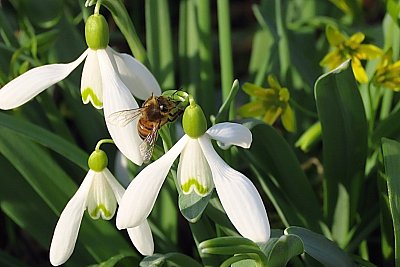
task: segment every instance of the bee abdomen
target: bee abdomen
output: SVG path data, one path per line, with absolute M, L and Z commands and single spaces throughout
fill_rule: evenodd
M 138 122 L 137 129 L 140 137 L 144 140 L 152 131 L 154 127 L 154 123 L 143 119 L 141 117 Z

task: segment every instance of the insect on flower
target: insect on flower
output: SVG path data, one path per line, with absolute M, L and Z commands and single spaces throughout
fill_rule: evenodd
M 143 103 L 142 107 L 133 109 L 123 110 L 112 113 L 107 119 L 112 123 L 123 127 L 135 119 L 139 117 L 137 128 L 139 135 L 143 141 L 139 147 L 140 152 L 144 162 L 149 162 L 151 158 L 158 135 L 158 130 L 167 123 L 175 121 L 179 116 L 183 114 L 184 110 L 188 104 L 186 92 L 174 90 L 164 92 L 162 96 L 155 96 L 153 95 Z

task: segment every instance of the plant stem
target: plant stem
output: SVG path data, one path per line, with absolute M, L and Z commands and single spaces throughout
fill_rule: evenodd
M 199 42 L 199 48 L 200 70 L 200 88 L 198 88 L 199 92 L 200 101 L 206 116 L 207 117 L 212 114 L 214 114 L 215 108 L 215 100 L 213 67 L 212 46 L 211 35 L 212 37 L 211 28 L 211 24 L 210 5 L 209 0 L 197 0 L 198 13 L 197 22 L 198 20 Z
M 229 4 L 229 0 L 217 0 L 218 16 L 219 41 L 220 59 L 221 74 L 222 88 L 222 103 L 228 98 L 232 83 L 233 83 L 233 68 L 232 57 L 231 36 L 230 21 Z M 234 103 L 231 103 L 229 115 L 229 119 L 234 119 L 235 115 L 234 107 Z
M 114 141 L 111 139 L 101 139 L 96 145 L 95 149 L 96 151 L 99 150 L 101 145 L 105 143 L 109 143 L 114 144 Z

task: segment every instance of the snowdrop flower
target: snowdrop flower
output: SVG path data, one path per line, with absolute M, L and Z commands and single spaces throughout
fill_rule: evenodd
M 88 17 L 85 27 L 85 34 L 88 47 L 79 58 L 68 64 L 51 64 L 34 68 L 11 81 L 0 90 L 0 109 L 7 110 L 21 106 L 46 89 L 67 77 L 80 63 L 86 59 L 83 69 L 81 81 L 81 91 L 82 99 L 85 104 L 90 102 L 96 109 L 104 108 L 105 118 L 117 111 L 136 108 L 139 107 L 132 94 L 143 101 L 152 95 L 161 95 L 161 90 L 155 78 L 145 66 L 129 55 L 116 52 L 108 46 L 109 38 L 108 26 L 104 17 L 98 13 Z M 136 128 L 136 120 L 123 127 L 106 122 L 108 129 L 118 148 L 124 155 L 136 164 L 141 165 L 143 161 L 138 148 L 141 141 Z
M 78 190 L 70 200 L 62 212 L 55 228 L 50 248 L 50 261 L 53 266 L 57 266 L 66 262 L 73 252 L 84 212 L 86 208 L 90 216 L 94 219 L 103 218 L 101 219 L 109 220 L 114 216 L 117 206 L 121 199 L 125 191 L 108 169 L 106 166 L 108 162 L 106 154 L 101 150 L 97 148 L 89 157 L 88 164 L 90 169 L 87 174 Z M 151 231 L 146 219 L 136 227 L 127 229 L 132 242 L 141 254 L 146 255 L 153 255 L 154 245 Z
M 234 123 L 221 123 L 213 126 L 207 130 L 206 120 L 200 107 L 191 99 L 190 104 L 186 109 L 183 116 L 183 127 L 186 134 L 163 156 L 142 170 L 131 183 L 128 187 L 121 201 L 119 210 L 117 214 L 117 228 L 122 229 L 139 225 L 149 216 L 161 187 L 175 159 L 181 154 L 177 172 L 179 185 L 184 194 L 196 193 L 201 196 L 207 195 L 215 188 L 228 217 L 241 235 L 256 242 L 266 242 L 270 236 L 270 227 L 266 211 L 261 198 L 255 187 L 249 179 L 226 164 L 213 148 L 211 141 L 213 139 L 223 143 L 225 147 L 236 145 L 248 149 L 252 140 L 251 132 L 244 126 Z

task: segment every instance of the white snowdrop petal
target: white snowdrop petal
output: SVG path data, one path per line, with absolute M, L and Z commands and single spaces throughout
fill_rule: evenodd
M 255 242 L 266 242 L 270 236 L 270 226 L 266 211 L 261 198 L 255 187 L 249 179 L 239 172 L 233 169 L 229 166 L 221 159 L 212 146 L 211 141 L 205 136 L 199 138 L 199 142 L 202 149 L 207 160 L 210 165 L 213 176 L 216 191 L 227 215 L 235 227 L 242 236 L 250 239 Z
M 143 169 L 129 185 L 122 199 L 116 218 L 117 228 L 122 229 L 134 227 L 140 225 L 148 216 L 150 214 L 162 185 L 173 163 L 187 143 L 188 137 L 185 135 L 165 154 L 160 158 Z
M 106 119 L 106 125 L 111 136 L 119 150 L 130 160 L 136 164 L 141 166 L 143 160 L 139 150 L 139 146 L 143 140 L 139 136 L 137 129 L 138 118 L 133 120 L 124 126 L 121 126 L 115 123 L 109 121 L 110 115 L 116 112 L 138 108 L 138 104 L 133 97 L 130 92 L 121 80 L 115 71 L 109 58 L 105 50 L 97 50 L 100 68 L 102 76 L 103 92 L 103 103 L 104 115 Z
M 147 256 L 152 255 L 154 251 L 154 244 L 151 230 L 147 221 L 146 219 L 143 223 L 136 227 L 127 229 L 130 238 L 133 244 L 140 253 Z
M 57 266 L 66 262 L 71 255 L 74 249 L 83 215 L 86 205 L 87 196 L 92 184 L 94 172 L 90 170 L 87 174 L 78 190 L 68 203 L 62 212 L 55 228 L 50 248 L 50 261 L 53 266 Z
M 97 219 L 101 217 L 106 220 L 110 220 L 114 215 L 117 207 L 117 203 L 115 195 L 113 190 L 110 185 L 106 176 L 106 172 L 108 171 L 107 175 L 111 175 L 107 168 L 100 172 L 94 172 L 93 180 L 92 185 L 88 194 L 87 203 L 87 207 L 89 215 L 94 219 Z
M 88 55 L 83 68 L 81 82 L 81 94 L 83 103 L 86 104 L 90 102 L 96 108 L 100 109 L 103 105 L 103 94 L 101 74 L 99 66 L 98 58 L 95 50 L 89 49 Z
M 112 50 L 111 51 L 115 59 L 117 66 L 119 75 L 124 83 L 135 97 L 140 98 L 138 99 L 146 100 L 153 94 L 157 96 L 161 94 L 161 89 L 157 81 L 151 72 L 140 62 L 131 56 L 123 53 L 119 53 L 109 48 L 106 49 Z
M 226 122 L 216 124 L 208 129 L 206 133 L 212 138 L 220 142 L 222 148 L 226 149 L 233 145 L 239 146 L 245 148 L 249 148 L 251 144 L 252 140 L 252 135 L 249 129 L 241 124 Z
M 87 56 L 88 50 L 86 50 L 80 57 L 71 63 L 63 64 L 54 64 L 46 65 L 34 68 L 26 72 L 8 83 L 0 89 L 0 109 L 6 110 L 18 107 L 24 104 L 49 87 L 62 80 L 68 76 L 85 58 Z
M 116 179 L 113 175 L 109 170 L 110 169 L 106 168 L 103 171 L 104 175 L 114 194 L 115 198 L 117 201 L 117 203 L 121 203 L 120 202 L 125 191 L 125 190 L 122 186 Z
M 187 144 L 183 150 L 181 154 L 177 172 L 178 177 L 178 181 L 180 181 L 180 185 L 184 194 L 190 194 L 194 190 L 198 195 L 203 196 L 207 195 L 214 188 L 211 171 L 206 159 L 205 158 L 202 150 L 197 139 L 190 138 Z

